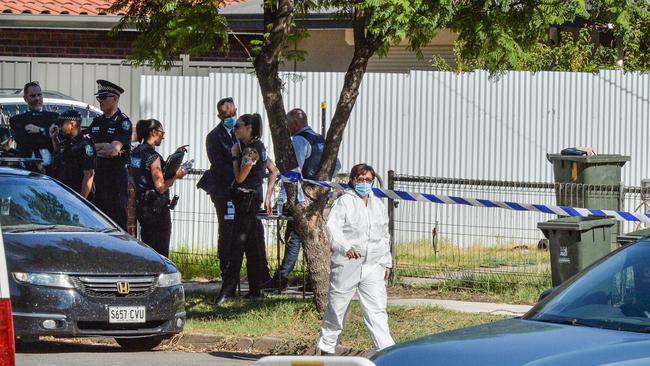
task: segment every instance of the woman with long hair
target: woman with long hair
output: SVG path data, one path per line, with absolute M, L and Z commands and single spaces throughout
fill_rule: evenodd
M 179 167 L 174 176 L 166 180 L 163 171 L 163 157 L 155 150 L 161 143 L 164 138 L 165 132 L 160 121 L 153 119 L 139 120 L 136 126 L 137 139 L 140 143 L 131 153 L 131 170 L 136 190 L 136 216 L 140 226 L 141 240 L 162 255 L 167 257 L 169 253 L 169 246 L 171 234 L 171 218 L 169 205 L 169 188 L 173 185 L 175 180 L 183 178 L 186 174 L 183 168 Z
M 261 290 L 264 283 L 271 279 L 266 258 L 263 225 L 256 215 L 263 201 L 267 214 L 271 215 L 272 209 L 271 197 L 277 175 L 277 169 L 271 160 L 267 157 L 265 146 L 261 140 L 262 130 L 262 122 L 260 114 L 244 114 L 238 118 L 234 127 L 236 136 L 239 142 L 233 146 L 232 151 L 233 167 L 235 179 L 233 183 L 233 197 L 235 209 L 233 238 L 235 246 L 232 254 L 230 266 L 222 274 L 223 286 L 215 303 L 221 304 L 234 297 L 244 253 L 247 259 L 247 271 L 249 286 L 248 298 L 257 298 L 262 296 Z M 269 173 L 266 196 L 263 198 L 262 182 L 267 169 Z

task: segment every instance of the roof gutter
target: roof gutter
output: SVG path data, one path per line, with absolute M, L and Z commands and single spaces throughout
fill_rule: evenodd
M 100 15 L 40 14 L 5 14 L 0 14 L 0 28 L 27 29 L 52 29 L 75 30 L 101 30 L 110 31 L 120 20 L 122 16 L 114 15 Z M 263 14 L 224 14 L 232 31 L 239 34 L 254 34 L 258 35 L 263 33 Z M 334 19 L 328 14 L 317 14 L 296 20 L 298 27 L 308 29 L 342 29 L 351 27 L 349 21 Z M 136 28 L 132 25 L 127 25 L 123 31 L 136 32 Z

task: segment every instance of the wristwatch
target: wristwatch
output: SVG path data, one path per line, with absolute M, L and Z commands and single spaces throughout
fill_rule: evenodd
M 232 156 L 231 160 L 234 161 L 238 161 L 239 159 L 239 155 L 235 156 Z

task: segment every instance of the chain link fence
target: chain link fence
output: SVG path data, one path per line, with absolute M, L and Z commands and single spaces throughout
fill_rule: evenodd
M 555 216 L 536 212 L 525 212 L 503 209 L 389 200 L 389 208 L 395 261 L 398 280 L 410 277 L 429 279 L 429 283 L 445 283 L 452 287 L 476 287 L 478 282 L 487 285 L 507 285 L 531 282 L 550 285 L 550 258 L 548 248 L 548 241 L 537 227 L 537 223 L 555 218 Z M 596 202 L 627 211 L 646 212 L 649 189 L 645 187 L 624 187 L 617 185 L 610 186 L 456 179 L 399 175 L 389 172 L 388 188 L 403 191 L 522 203 L 579 207 Z M 624 233 L 638 229 L 642 224 L 631 222 L 618 223 L 617 233 Z
M 451 288 L 503 286 L 533 282 L 540 287 L 550 286 L 550 259 L 547 240 L 538 228 L 536 223 L 556 218 L 548 214 L 456 205 L 387 200 L 395 259 L 395 279 L 400 282 L 414 277 L 428 283 L 442 283 Z M 650 184 L 637 187 L 607 186 L 456 179 L 397 175 L 390 173 L 388 179 L 388 189 L 463 197 L 536 204 L 555 205 L 559 202 L 566 206 L 581 207 L 586 202 L 597 200 L 618 206 L 622 210 L 637 212 L 650 212 Z M 181 269 L 185 277 L 201 277 L 218 278 L 220 274 L 216 248 L 218 229 L 215 209 L 208 195 L 195 187 L 203 171 L 193 170 L 182 180 L 176 182 L 173 192 L 182 197 L 172 215 L 173 224 L 171 258 Z M 284 255 L 284 236 L 285 220 L 264 219 L 267 258 L 272 273 L 276 270 Z M 293 284 L 302 283 L 307 273 L 301 251 L 293 276 Z M 643 224 L 632 222 L 621 222 L 616 232 L 625 233 L 642 228 Z

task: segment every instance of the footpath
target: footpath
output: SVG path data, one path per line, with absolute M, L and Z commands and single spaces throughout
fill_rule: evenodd
M 283 339 L 271 337 L 259 337 L 255 338 L 241 337 L 228 337 L 194 333 L 186 333 L 171 342 L 167 347 L 173 349 L 201 351 L 218 349 L 235 352 L 273 354 L 283 354 L 293 347 Z M 530 305 L 521 305 L 436 299 L 420 298 L 388 298 L 388 304 L 394 306 L 423 307 L 438 307 L 457 312 L 474 313 L 485 313 L 510 316 L 520 316 L 526 313 L 531 307 Z M 183 283 L 186 293 L 203 293 L 216 297 L 220 289 L 220 282 L 206 282 L 188 281 Z M 367 350 L 359 350 L 340 346 L 337 350 L 337 355 L 344 355 L 368 357 L 372 354 Z M 282 293 L 282 296 L 311 297 L 311 293 L 304 293 L 294 288 L 290 288 Z M 303 350 L 302 354 L 315 354 L 316 349 L 312 346 Z M 248 291 L 247 283 L 243 282 L 241 286 L 241 293 Z

